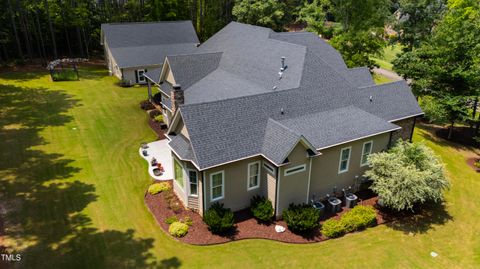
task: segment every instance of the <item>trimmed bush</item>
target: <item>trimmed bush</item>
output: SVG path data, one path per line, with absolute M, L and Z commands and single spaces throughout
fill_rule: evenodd
M 347 212 L 341 217 L 341 222 L 345 225 L 346 232 L 350 232 L 372 226 L 376 224 L 376 213 L 373 207 L 369 206 L 358 205 L 354 207 L 354 208 Z
M 319 226 L 320 212 L 314 208 L 310 205 L 306 204 L 300 204 L 298 205 L 290 204 L 288 209 L 283 212 L 283 217 L 286 222 L 288 227 L 291 231 L 299 233 L 309 231 L 314 229 Z
M 272 218 L 274 214 L 274 210 L 271 201 L 264 197 L 259 196 L 255 195 L 251 200 L 251 209 L 250 207 L 251 212 L 256 219 L 262 222 L 269 222 Z
M 171 224 L 175 222 L 178 222 L 179 221 L 177 216 L 173 215 L 175 216 L 168 217 L 165 221 L 166 224 Z
M 150 110 L 155 109 L 155 106 L 148 100 L 144 100 L 140 102 L 140 108 L 143 110 Z
M 334 238 L 339 237 L 345 234 L 346 230 L 344 224 L 340 220 L 334 219 L 330 219 L 326 221 L 325 221 L 322 226 L 321 231 L 322 234 L 330 238 Z
M 372 206 L 366 206 L 358 205 L 346 213 L 338 220 L 334 219 L 330 219 L 324 222 L 322 226 L 321 233 L 326 236 L 330 238 L 340 237 L 346 233 L 355 231 L 366 228 L 372 226 L 376 224 L 376 212 Z
M 154 119 L 158 116 L 161 115 L 161 112 L 155 109 L 156 110 L 152 110 L 148 112 L 150 117 L 150 118 Z
M 160 183 L 155 183 L 149 186 L 148 191 L 151 195 L 154 195 L 167 190 L 170 190 L 170 187 L 168 183 L 164 182 Z
M 186 224 L 176 221 L 178 222 L 173 222 L 169 227 L 169 232 L 172 236 L 177 237 L 181 237 L 185 236 L 188 232 L 189 226 Z
M 212 233 L 222 233 L 230 229 L 234 226 L 234 214 L 230 209 L 224 208 L 223 204 L 217 202 L 212 205 L 204 214 L 203 219 L 209 228 Z
M 159 115 L 154 117 L 154 120 L 157 122 L 163 122 L 164 121 L 163 116 L 162 114 Z

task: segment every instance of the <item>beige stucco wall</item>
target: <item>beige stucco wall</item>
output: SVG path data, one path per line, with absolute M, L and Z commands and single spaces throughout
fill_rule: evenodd
M 182 134 L 183 135 L 188 139 L 190 139 L 189 136 L 188 131 L 186 127 L 183 122 L 183 120 L 180 120 L 175 128 L 174 132 L 178 134 Z
M 297 204 L 306 202 L 308 187 L 308 181 L 310 165 L 310 158 L 307 156 L 306 147 L 299 143 L 292 151 L 288 157 L 290 164 L 280 167 L 279 172 L 278 194 L 277 207 L 277 216 L 280 216 L 285 209 L 287 209 L 289 204 L 293 203 Z M 305 171 L 285 176 L 285 170 L 303 164 L 307 165 Z
M 262 157 L 259 156 L 220 166 L 205 171 L 205 209 L 208 209 L 212 203 L 210 195 L 210 175 L 217 172 L 224 171 L 224 198 L 217 202 L 223 203 L 226 208 L 230 208 L 235 211 L 250 207 L 250 199 L 255 195 L 260 195 L 265 196 L 266 184 L 266 174 L 265 169 L 262 168 Z M 248 164 L 256 161 L 260 161 L 260 187 L 253 190 L 247 190 L 248 170 Z
M 323 197 L 327 194 L 332 194 L 335 186 L 338 192 L 339 191 L 350 186 L 352 186 L 356 183 L 355 176 L 361 177 L 368 167 L 369 166 L 360 166 L 363 144 L 368 141 L 373 141 L 373 145 L 372 152 L 379 152 L 387 149 L 390 137 L 390 133 L 386 133 L 377 136 L 364 139 L 341 145 L 323 150 L 321 150 L 322 155 L 313 158 L 309 194 L 309 201 L 314 193 L 318 199 Z M 352 146 L 348 171 L 340 174 L 338 172 L 340 159 L 341 149 Z M 357 184 L 359 179 L 358 177 Z

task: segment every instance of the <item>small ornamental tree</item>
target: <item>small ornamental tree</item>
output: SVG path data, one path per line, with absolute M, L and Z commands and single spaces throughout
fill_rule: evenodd
M 373 181 L 371 189 L 378 194 L 385 206 L 398 211 L 409 209 L 412 210 L 414 205 L 423 203 L 427 201 L 440 202 L 443 198 L 442 191 L 449 187 L 449 183 L 444 173 L 443 165 L 440 160 L 431 149 L 422 144 L 406 142 L 399 140 L 396 145 L 387 152 L 370 154 L 369 159 L 371 169 L 364 174 Z

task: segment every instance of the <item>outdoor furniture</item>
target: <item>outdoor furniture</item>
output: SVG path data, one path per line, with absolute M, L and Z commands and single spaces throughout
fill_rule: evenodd
M 150 166 L 156 166 L 157 164 L 157 160 L 153 157 L 151 160 L 150 164 L 152 165 Z

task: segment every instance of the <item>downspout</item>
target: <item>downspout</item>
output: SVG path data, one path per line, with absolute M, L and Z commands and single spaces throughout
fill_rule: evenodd
M 277 217 L 279 216 L 278 212 L 279 208 L 279 202 L 280 186 L 281 172 L 281 168 L 277 168 L 277 175 L 278 177 L 276 187 L 276 193 L 275 198 L 276 200 L 275 215 Z
M 204 213 L 206 210 L 205 205 L 206 207 L 206 184 L 205 171 L 202 171 L 203 176 L 202 177 L 203 182 L 202 183 L 203 195 L 202 204 L 203 202 L 202 211 L 202 215 L 203 217 Z
M 309 202 L 309 193 L 310 189 L 311 175 L 312 165 L 312 161 L 313 157 L 308 157 L 310 158 L 309 163 L 309 168 L 308 183 L 307 187 L 306 204 L 310 203 Z
M 414 131 L 416 123 L 416 121 L 417 117 L 414 117 L 413 122 L 413 124 L 411 132 L 409 141 L 412 142 Z

